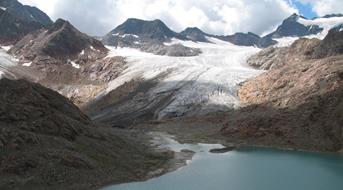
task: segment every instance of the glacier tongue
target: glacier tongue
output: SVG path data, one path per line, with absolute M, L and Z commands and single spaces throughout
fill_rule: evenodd
M 225 110 L 238 107 L 239 101 L 236 96 L 236 92 L 240 83 L 263 72 L 256 70 L 246 65 L 246 59 L 251 55 L 259 51 L 259 48 L 236 46 L 230 43 L 210 38 L 211 43 L 197 43 L 189 41 L 183 41 L 173 40 L 169 45 L 179 43 L 189 47 L 200 48 L 203 53 L 198 56 L 190 57 L 177 57 L 159 56 L 141 52 L 135 49 L 107 47 L 111 50 L 109 56 L 127 56 L 128 66 L 121 76 L 110 82 L 106 92 L 114 90 L 121 85 L 133 79 L 140 78 L 147 80 L 163 75 L 165 76 L 159 81 L 158 85 L 147 93 L 148 96 L 151 101 L 159 94 L 173 92 L 173 97 L 171 102 L 157 113 L 157 118 L 162 118 L 171 113 L 175 115 L 194 114 L 200 114 L 215 111 Z

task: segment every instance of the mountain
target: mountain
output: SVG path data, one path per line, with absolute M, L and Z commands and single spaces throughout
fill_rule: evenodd
M 305 26 L 305 25 L 299 22 L 299 19 L 305 19 L 306 21 L 306 18 L 298 15 L 297 14 L 293 14 L 282 22 L 282 24 L 273 32 L 267 35 L 266 37 L 271 38 L 291 37 L 300 37 L 315 34 L 317 34 L 323 31 L 323 29 L 316 25 L 309 25 Z
M 11 48 L 8 52 L 18 59 L 18 65 L 6 69 L 17 78 L 23 78 L 43 84 L 45 86 L 55 90 L 74 101 L 74 103 L 80 106 L 96 96 L 98 92 L 104 89 L 109 81 L 117 77 L 119 73 L 123 70 L 125 61 L 124 58 L 118 56 L 116 57 L 106 58 L 108 51 L 101 42 L 79 31 L 67 21 L 59 19 L 47 29 L 43 29 L 30 33 L 24 37 Z
M 101 42 L 84 34 L 79 31 L 74 27 L 67 21 L 60 19 L 58 19 L 55 23 L 48 28 L 48 30 L 41 30 L 34 33 L 29 34 L 19 41 L 14 46 L 10 51 L 12 54 L 19 55 L 24 58 L 31 61 L 39 55 L 43 56 L 43 55 L 52 57 L 53 58 L 65 61 L 69 59 L 70 60 L 74 60 L 82 52 L 93 52 L 97 54 L 106 54 L 107 50 Z
M 95 126 L 90 119 L 66 98 L 57 93 L 38 84 L 20 80 L 0 79 L 0 86 L 0 153 L 0 177 L 0 189 L 96 189 L 111 183 L 121 183 L 131 180 L 143 180 L 147 178 L 149 171 L 160 169 L 162 173 L 164 166 L 172 155 L 167 152 L 156 152 L 147 146 L 142 140 L 138 143 L 137 139 L 130 137 L 130 133 L 121 132 L 117 130 L 102 126 Z
M 136 41 L 141 43 L 146 42 L 158 42 L 158 43 L 170 41 L 172 38 L 182 39 L 186 39 L 179 34 L 175 32 L 170 29 L 160 20 L 147 21 L 138 19 L 130 18 L 122 24 L 117 27 L 104 37 L 103 40 L 106 44 L 113 45 L 115 46 L 120 45 L 120 41 L 126 38 L 130 39 L 131 38 L 136 39 Z
M 158 55 L 178 56 L 182 57 L 187 56 L 195 56 L 200 54 L 201 52 L 197 49 L 186 47 L 180 44 L 174 45 L 176 44 L 166 45 L 163 43 L 167 42 L 171 42 L 172 39 L 186 40 L 187 38 L 175 32 L 170 29 L 160 20 L 147 21 L 138 19 L 130 18 L 122 24 L 117 27 L 101 39 L 104 44 L 118 47 L 130 47 L 140 49 L 140 50 Z
M 321 18 L 326 18 L 339 17 L 343 17 L 343 14 L 328 14 L 324 16 Z
M 227 41 L 233 44 L 241 46 L 256 46 L 262 48 L 268 47 L 268 46 L 276 44 L 277 42 L 269 38 L 262 38 L 259 36 L 253 33 L 249 32 L 250 33 L 236 33 L 232 35 L 222 36 L 215 36 L 215 37 L 224 41 Z
M 51 19 L 45 13 L 38 9 L 38 8 L 25 5 L 22 4 L 16 0 L 0 0 L 0 5 L 1 9 L 7 12 L 16 17 L 29 22 L 37 22 L 45 26 L 51 25 L 53 23 Z
M 189 27 L 184 30 L 185 31 L 180 32 L 180 34 L 189 39 L 193 41 L 202 42 L 209 42 L 207 38 L 208 37 L 212 36 L 211 35 L 204 32 L 198 28 L 196 27 Z
M 257 144 L 285 146 L 288 147 L 298 147 L 309 150 L 338 151 L 342 150 L 342 146 L 343 138 L 341 133 L 343 124 L 343 114 L 342 110 L 343 100 L 343 53 L 342 49 L 343 45 L 341 27 L 339 26 L 330 30 L 324 40 L 312 39 L 300 39 L 296 41 L 289 47 L 273 47 L 263 50 L 251 58 L 248 63 L 253 66 L 269 70 L 259 76 L 244 83 L 238 92 L 241 101 L 248 106 L 240 111 L 238 114 L 247 115 L 235 122 L 240 123 L 240 127 L 235 127 L 231 128 L 232 123 L 227 123 L 227 127 L 223 131 L 229 138 L 242 139 L 253 142 Z
M 255 34 L 250 32 L 248 33 L 236 33 L 232 35 L 228 35 L 224 36 L 207 34 L 198 28 L 194 27 L 190 28 L 187 28 L 183 31 L 180 34 L 189 39 L 193 41 L 200 42 L 209 42 L 208 38 L 214 38 L 229 42 L 235 45 L 242 46 L 255 46 L 263 48 L 272 45 L 276 44 L 277 42 L 269 38 L 262 38 L 259 36 Z
M 52 23 L 51 19 L 44 13 L 35 7 L 25 6 L 15 0 L 1 0 L 0 3 L 0 44 L 5 45 L 12 44 L 18 41 L 24 36 L 29 33 L 48 26 Z

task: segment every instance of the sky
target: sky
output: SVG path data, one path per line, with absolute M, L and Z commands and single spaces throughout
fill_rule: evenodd
M 208 33 L 222 35 L 232 34 L 236 32 L 253 32 L 259 35 L 263 35 L 275 29 L 282 21 L 293 13 L 297 13 L 309 18 L 334 13 L 343 13 L 343 0 L 95 0 L 18 0 L 24 4 L 35 6 L 47 13 L 53 19 L 62 18 L 69 21 L 81 31 L 91 35 L 101 36 L 107 33 L 123 22 L 128 18 L 137 18 L 147 20 L 161 19 L 172 29 L 179 32 L 188 27 L 197 27 Z

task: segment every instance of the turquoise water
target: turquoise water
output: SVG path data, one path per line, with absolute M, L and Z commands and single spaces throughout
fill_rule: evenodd
M 248 148 L 243 149 L 222 154 L 213 154 L 206 151 L 201 151 L 196 154 L 192 162 L 188 165 L 174 172 L 143 182 L 138 182 L 111 186 L 103 189 L 108 190 L 343 190 L 343 157 L 337 155 L 276 150 L 272 149 Z

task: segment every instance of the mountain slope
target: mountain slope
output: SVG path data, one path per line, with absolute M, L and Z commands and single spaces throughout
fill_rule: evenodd
M 300 39 L 295 42 L 290 47 L 282 48 L 276 48 L 272 59 L 269 53 L 260 53 L 254 56 L 254 62 L 264 63 L 264 60 L 270 60 L 272 66 L 268 71 L 253 79 L 243 84 L 238 93 L 240 100 L 248 106 L 234 114 L 241 114 L 241 118 L 235 121 L 230 120 L 222 131 L 228 138 L 242 141 L 254 144 L 300 148 L 311 150 L 332 151 L 341 151 L 343 140 L 342 130 L 343 122 L 343 56 L 340 50 L 342 46 L 341 36 L 341 32 L 336 28 L 331 30 L 324 40 L 310 39 Z M 325 53 L 318 57 L 314 57 L 318 48 L 323 49 Z M 338 42 L 332 46 L 326 46 L 328 40 Z M 268 68 L 262 64 L 262 68 Z
M 0 44 L 5 45 L 12 45 L 18 41 L 27 34 L 42 28 L 47 27 L 52 24 L 51 20 L 46 14 L 35 7 L 25 6 L 20 3 L 16 0 L 1 0 L 0 3 Z
M 100 41 L 94 39 L 80 32 L 75 28 L 67 21 L 59 19 L 47 30 L 41 30 L 26 36 L 16 44 L 10 51 L 11 53 L 19 55 L 32 60 L 35 57 L 39 55 L 46 55 L 56 59 L 65 60 L 69 59 L 73 59 L 79 55 L 83 51 L 92 51 L 101 53 L 106 54 L 107 50 Z
M 103 127 L 95 127 L 86 115 L 68 100 L 56 92 L 33 83 L 22 80 L 14 81 L 6 79 L 0 79 L 0 114 L 0 189 L 94 189 L 109 183 L 115 183 L 146 179 L 149 171 L 161 169 L 171 155 L 167 153 L 157 153 L 147 147 L 142 141 L 138 143 L 135 139 L 129 138 L 130 134 Z
M 5 45 L 12 44 L 14 43 L 29 33 L 37 30 L 43 28 L 43 25 L 37 22 L 32 22 L 24 20 L 15 16 L 8 12 L 1 9 L 0 10 L 0 44 Z
M 14 16 L 28 22 L 36 22 L 41 24 L 45 26 L 51 25 L 53 23 L 51 19 L 45 13 L 38 9 L 38 8 L 25 5 L 23 5 L 19 2 L 16 0 L 0 0 L 0 6 L 2 10 L 4 10 Z
M 81 105 L 93 98 L 100 91 L 106 87 L 107 83 L 117 77 L 125 66 L 125 62 L 124 58 L 118 56 L 106 58 L 108 51 L 101 42 L 82 33 L 72 26 L 69 22 L 59 19 L 52 25 L 48 29 L 44 29 L 28 34 L 8 51 L 19 60 L 19 64 L 6 69 L 17 78 L 24 78 L 28 80 L 38 82 L 61 93 L 65 96 L 73 100 L 76 104 Z

